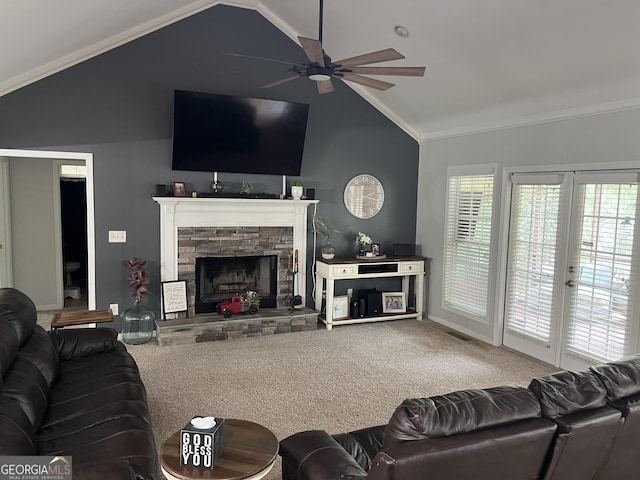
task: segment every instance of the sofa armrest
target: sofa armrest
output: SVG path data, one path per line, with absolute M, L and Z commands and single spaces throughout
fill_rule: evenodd
M 297 433 L 281 441 L 279 453 L 282 457 L 284 468 L 293 475 L 291 479 L 306 480 L 320 479 L 325 480 L 363 480 L 367 478 L 367 473 L 358 464 L 352 456 L 325 431 L 319 430 L 315 430 Z
M 118 343 L 117 338 L 118 334 L 116 330 L 109 328 L 79 328 L 81 329 L 56 330 L 49 332 L 53 344 L 57 351 L 60 360 L 70 360 L 96 354 L 114 349 Z

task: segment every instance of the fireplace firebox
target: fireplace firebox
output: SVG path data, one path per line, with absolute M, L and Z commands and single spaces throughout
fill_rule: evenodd
M 242 294 L 247 291 L 256 291 L 260 299 L 260 308 L 277 308 L 277 289 L 278 255 L 267 255 L 265 256 L 213 257 L 202 257 L 196 258 L 196 269 L 195 282 L 196 286 L 195 313 L 198 314 L 215 312 L 218 304 L 233 294 Z

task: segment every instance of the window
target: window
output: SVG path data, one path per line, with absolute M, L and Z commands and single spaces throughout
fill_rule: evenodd
M 494 182 L 494 169 L 486 169 L 482 172 L 460 175 L 449 173 L 446 213 L 446 223 L 444 265 L 443 307 L 456 309 L 484 320 L 487 314 L 487 299 L 489 287 L 489 281 Z

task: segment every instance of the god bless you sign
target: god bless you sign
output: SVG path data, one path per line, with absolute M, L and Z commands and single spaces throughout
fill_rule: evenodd
M 181 430 L 180 437 L 180 465 L 212 469 L 224 449 L 224 419 L 209 417 L 195 417 Z

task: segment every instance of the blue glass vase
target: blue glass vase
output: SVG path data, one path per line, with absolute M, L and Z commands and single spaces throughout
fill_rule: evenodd
M 147 310 L 141 302 L 136 301 L 133 306 L 124 311 L 121 315 L 122 323 L 122 338 L 125 343 L 134 345 L 147 343 L 152 339 L 155 320 L 155 315 L 153 311 Z

